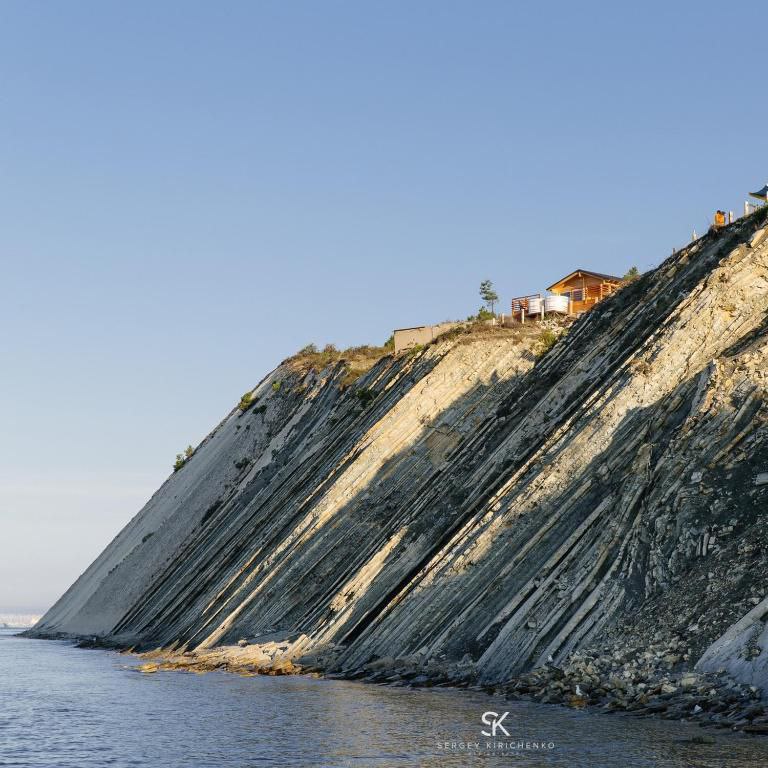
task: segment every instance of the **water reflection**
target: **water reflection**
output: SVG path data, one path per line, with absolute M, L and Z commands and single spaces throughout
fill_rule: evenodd
M 694 725 L 615 715 L 611 716 L 515 702 L 464 691 L 390 688 L 301 677 L 278 678 L 261 677 L 245 678 L 217 673 L 202 676 L 172 672 L 147 675 L 133 671 L 131 659 L 102 651 L 84 651 L 63 643 L 22 639 L 0 632 L 0 765 L 76 768 L 138 766 L 184 768 L 280 766 L 343 766 L 364 767 L 500 765 L 589 767 L 760 768 L 768 764 L 768 740 L 702 729 Z M 495 741 L 513 745 L 503 754 L 488 752 L 482 715 L 485 711 L 510 712 L 502 721 Z M 519 742 L 555 743 L 553 749 L 518 749 Z M 703 734 L 716 736 L 716 744 L 694 744 L 689 739 Z

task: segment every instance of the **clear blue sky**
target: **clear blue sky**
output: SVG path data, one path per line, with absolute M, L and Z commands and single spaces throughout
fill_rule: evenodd
M 765 6 L 758 4 L 680 3 L 348 2 L 3 1 L 0 5 L 0 317 L 3 360 L 0 414 L 0 609 L 44 609 L 70 584 L 167 475 L 176 452 L 202 438 L 243 393 L 280 360 L 309 341 L 344 346 L 385 340 L 392 328 L 464 316 L 478 309 L 478 282 L 491 277 L 503 299 L 541 289 L 576 265 L 621 275 L 633 263 L 646 270 L 685 242 L 716 208 L 740 209 L 747 191 L 766 182 Z

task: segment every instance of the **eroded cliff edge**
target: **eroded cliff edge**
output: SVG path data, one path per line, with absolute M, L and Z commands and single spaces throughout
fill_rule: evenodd
M 238 642 L 271 643 L 287 656 L 347 675 L 445 676 L 495 686 L 523 680 L 534 670 L 557 670 L 558 680 L 578 661 L 583 688 L 606 688 L 612 675 L 625 679 L 609 695 L 636 698 L 641 657 L 674 689 L 682 676 L 724 668 L 756 688 L 768 684 L 762 663 L 768 550 L 765 524 L 768 513 L 768 241 L 764 210 L 694 243 L 589 312 L 542 358 L 531 333 L 459 334 L 441 339 L 416 355 L 382 359 L 351 387 L 342 388 L 343 364 L 305 373 L 286 362 L 254 389 L 257 406 L 233 410 L 38 624 L 37 634 L 96 635 L 124 645 L 199 653 Z M 542 691 L 558 688 L 546 674 Z

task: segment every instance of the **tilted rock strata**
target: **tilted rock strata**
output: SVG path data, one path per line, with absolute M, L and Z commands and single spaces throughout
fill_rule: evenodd
M 536 669 L 562 669 L 581 653 L 607 659 L 605 647 L 643 648 L 649 625 L 662 634 L 655 642 L 685 649 L 671 675 L 692 668 L 702 655 L 761 686 L 767 681 L 754 653 L 747 666 L 727 661 L 762 631 L 766 560 L 757 541 L 768 513 L 768 451 L 766 439 L 768 368 L 768 244 L 762 212 L 694 243 L 587 314 L 535 365 L 536 339 L 525 335 L 444 338 L 417 355 L 383 359 L 348 391 L 340 389 L 341 367 L 304 375 L 282 365 L 255 389 L 258 406 L 232 412 L 37 626 L 38 633 L 98 634 L 126 644 L 202 653 L 239 641 L 290 643 L 291 655 L 357 677 L 381 662 L 416 670 L 462 668 L 461 677 L 493 686 Z M 709 653 L 705 649 L 751 610 L 751 618 Z

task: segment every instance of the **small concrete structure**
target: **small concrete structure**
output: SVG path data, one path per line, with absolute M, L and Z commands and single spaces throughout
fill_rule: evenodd
M 414 347 L 424 345 L 430 342 L 441 334 L 458 326 L 461 323 L 453 322 L 438 323 L 440 324 L 398 329 L 393 331 L 394 341 L 394 350 L 395 354 Z

